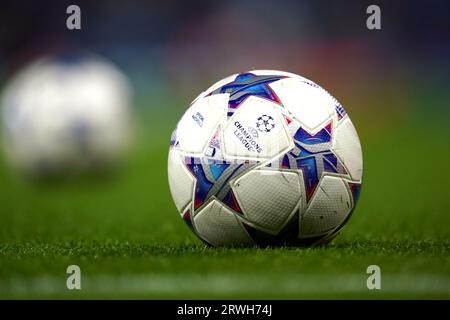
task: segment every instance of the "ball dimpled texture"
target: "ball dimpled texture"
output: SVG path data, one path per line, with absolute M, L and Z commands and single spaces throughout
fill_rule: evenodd
M 343 106 L 325 90 L 312 81 L 292 73 L 270 70 L 254 70 L 233 75 L 218 82 L 202 93 L 193 101 L 177 125 L 171 137 L 168 161 L 169 186 L 177 210 L 190 229 L 203 241 L 214 246 L 291 245 L 312 245 L 328 243 L 339 233 L 350 217 L 355 207 L 361 186 L 363 169 L 361 145 L 355 129 Z

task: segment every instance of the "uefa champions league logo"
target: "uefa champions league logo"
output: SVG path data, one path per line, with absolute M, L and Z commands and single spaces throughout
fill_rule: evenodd
M 275 123 L 274 118 L 268 115 L 263 115 L 257 118 L 256 125 L 257 129 L 262 132 L 269 132 L 275 127 Z

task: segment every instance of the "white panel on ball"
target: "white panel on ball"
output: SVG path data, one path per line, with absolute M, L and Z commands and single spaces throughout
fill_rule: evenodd
M 326 91 L 319 87 L 315 87 L 302 81 L 299 77 L 291 78 L 283 79 L 277 82 L 271 83 L 271 87 L 278 96 L 286 108 L 303 126 L 312 131 L 319 127 L 328 119 L 332 118 L 335 114 L 335 103 L 330 95 Z
M 347 188 L 343 180 L 338 177 L 328 176 L 324 176 L 319 184 L 313 197 L 310 202 L 306 211 L 302 216 L 300 223 L 300 238 L 312 237 L 322 235 L 339 226 L 345 219 L 352 209 L 352 201 Z
M 194 179 L 187 169 L 183 162 L 181 157 L 178 151 L 174 150 L 169 150 L 168 167 L 168 171 L 169 185 L 172 196 L 176 206 L 179 212 L 183 212 L 186 208 L 190 202 L 193 196 L 194 186 L 195 182 Z
M 254 243 L 242 225 L 242 224 L 233 212 L 216 200 L 212 200 L 208 205 L 195 215 L 194 220 L 194 225 L 196 230 L 202 239 L 215 246 L 234 245 L 250 245 Z
M 273 234 L 277 234 L 297 209 L 302 196 L 299 174 L 293 172 L 289 172 L 262 170 L 251 171 L 240 178 L 234 183 L 233 190 L 247 220 Z
M 177 126 L 177 136 L 180 149 L 185 152 L 198 154 L 202 152 L 218 124 L 225 115 L 225 111 L 228 104 L 228 99 L 227 95 L 214 95 L 198 99 L 186 112 L 180 121 Z
M 257 161 L 270 159 L 286 151 L 293 146 L 293 142 L 287 131 L 285 124 L 280 112 L 277 110 L 278 106 L 271 102 L 262 98 L 251 96 L 243 102 L 228 122 L 224 130 L 224 143 L 226 155 L 230 158 L 243 158 Z M 258 126 L 258 118 L 262 116 L 269 116 L 275 125 L 267 132 Z
M 348 171 L 352 179 L 356 181 L 361 181 L 363 169 L 362 151 L 358 136 L 354 127 L 350 119 L 348 118 L 344 118 L 335 129 L 333 145 L 333 150 L 338 156 L 344 164 Z

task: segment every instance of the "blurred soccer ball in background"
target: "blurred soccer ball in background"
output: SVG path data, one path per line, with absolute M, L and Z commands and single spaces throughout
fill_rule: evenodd
M 49 173 L 68 173 L 94 169 L 101 169 L 114 165 L 121 159 L 130 139 L 131 86 L 124 74 L 112 63 L 101 57 L 83 53 L 69 53 L 61 55 L 42 57 L 27 66 L 11 79 L 4 90 L 2 97 L 2 127 L 4 144 L 8 158 L 15 167 L 26 173 L 42 175 Z
M 168 164 L 168 170 L 170 189 L 176 206 L 182 217 L 195 234 L 204 241 L 215 246 L 230 245 L 307 245 L 328 243 L 337 235 L 349 218 L 356 204 L 362 180 L 362 155 L 360 142 L 353 124 L 340 103 L 325 90 L 310 80 L 291 73 L 269 70 L 256 70 L 224 78 L 197 97 L 179 122 L 172 136 Z

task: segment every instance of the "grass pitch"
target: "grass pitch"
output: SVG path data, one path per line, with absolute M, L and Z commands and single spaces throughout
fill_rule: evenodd
M 406 120 L 402 125 L 375 136 L 362 136 L 365 175 L 360 198 L 356 211 L 343 231 L 329 246 L 317 248 L 273 248 L 221 249 L 205 247 L 188 229 L 178 215 L 170 197 L 166 173 L 167 153 L 171 130 L 175 125 L 176 117 L 170 116 L 170 123 L 161 121 L 154 114 L 151 125 L 137 134 L 138 141 L 126 166 L 117 175 L 106 177 L 88 177 L 50 183 L 30 183 L 15 176 L 2 158 L 0 167 L 0 298 L 284 298 L 291 299 L 302 298 L 450 298 L 450 202 L 449 191 L 450 171 L 444 167 L 450 154 L 448 129 L 424 129 L 415 120 Z M 80 265 L 82 289 L 70 291 L 66 287 L 66 267 L 72 264 Z M 366 268 L 374 264 L 381 267 L 381 290 L 368 290 Z

